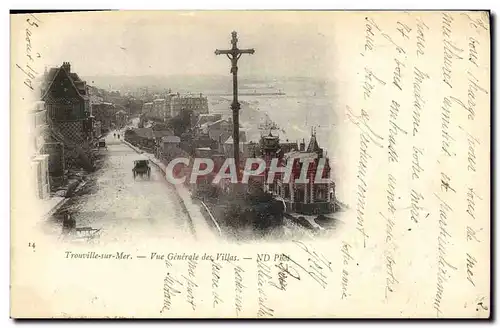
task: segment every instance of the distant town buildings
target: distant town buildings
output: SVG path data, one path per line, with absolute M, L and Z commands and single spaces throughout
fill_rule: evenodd
M 192 111 L 196 116 L 209 113 L 207 97 L 204 97 L 201 93 L 199 96 L 174 94 L 169 92 L 165 96 L 164 98 L 157 98 L 150 102 L 144 103 L 142 113 L 145 118 L 150 120 L 163 121 L 173 118 L 179 115 L 184 111 Z
M 123 110 L 120 110 L 116 112 L 115 115 L 116 128 L 120 129 L 126 126 L 128 120 L 128 116 L 127 112 Z
M 145 120 L 153 119 L 155 116 L 153 110 L 153 104 L 152 102 L 148 102 L 143 104 L 142 114 L 142 118 Z
M 93 115 L 93 114 L 92 110 L 95 105 L 105 102 L 103 96 L 102 96 L 97 88 L 90 86 L 88 88 L 90 106 L 91 110 L 91 115 Z
M 208 102 L 207 97 L 204 97 L 200 92 L 199 96 L 187 95 L 182 95 L 178 94 L 171 98 L 171 112 L 170 116 L 174 117 L 180 114 L 182 110 L 187 110 L 192 111 L 195 115 L 208 114 L 209 110 L 208 109 Z
M 166 99 L 155 99 L 153 102 L 151 119 L 155 119 L 155 118 L 159 120 L 164 121 L 170 117 L 170 110 L 169 105 Z

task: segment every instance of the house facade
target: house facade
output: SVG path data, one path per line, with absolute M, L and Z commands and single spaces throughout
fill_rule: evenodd
M 141 117 L 142 117 L 146 120 L 151 119 L 153 116 L 153 104 L 152 102 L 148 102 L 143 104 L 142 113 Z
M 183 153 L 180 147 L 180 143 L 181 141 L 179 137 L 172 135 L 168 136 L 163 136 L 160 141 L 160 146 L 158 150 L 158 158 L 167 162 L 179 156 Z
M 207 97 L 205 97 L 201 94 L 198 96 L 176 94 L 169 92 L 162 97 L 158 95 L 150 102 L 144 103 L 142 109 L 142 114 L 145 119 L 160 121 L 166 121 L 179 115 L 184 111 L 193 111 L 195 118 L 202 114 L 209 114 Z
M 64 169 L 75 167 L 82 167 L 87 170 L 93 170 L 91 155 L 92 148 L 96 141 L 94 130 L 94 119 L 92 115 L 87 83 L 71 70 L 70 62 L 64 62 L 60 67 L 52 68 L 44 74 L 44 81 L 41 88 L 41 100 L 44 101 L 47 112 L 47 119 L 50 132 L 49 153 L 53 160 L 49 160 L 49 170 L 52 176 L 63 174 Z M 60 156 L 63 156 L 65 162 L 62 168 L 58 165 Z
M 334 194 L 334 186 L 331 180 L 331 170 L 328 158 L 324 156 L 324 151 L 319 146 L 315 133 L 312 133 L 307 149 L 304 142 L 300 143 L 298 151 L 293 145 L 293 143 L 285 143 L 283 148 L 279 142 L 279 138 L 270 134 L 261 138 L 261 145 L 262 157 L 267 163 L 266 168 L 269 168 L 272 159 L 278 158 L 279 166 L 285 167 L 289 165 L 292 166 L 291 176 L 288 182 L 284 181 L 282 174 L 276 173 L 274 181 L 270 184 L 266 183 L 265 188 L 284 200 L 287 212 L 294 212 L 307 215 L 324 214 L 332 212 L 334 208 L 333 200 Z M 300 176 L 303 163 L 309 162 L 306 172 L 306 176 L 307 182 L 297 182 Z M 321 182 L 315 182 L 317 171 L 320 171 Z M 288 148 L 292 150 L 285 153 L 283 150 Z M 268 169 L 266 169 L 265 175 L 267 180 Z M 324 166 L 319 165 L 324 161 Z
M 166 99 L 160 98 L 162 99 L 157 99 L 153 100 L 152 113 L 151 118 L 161 121 L 165 121 L 167 113 L 170 114 L 169 107 Z
M 203 114 L 207 114 L 209 113 L 207 96 L 206 98 L 201 94 L 198 96 L 186 95 L 182 95 L 178 94 L 171 97 L 170 104 L 170 117 L 175 117 L 179 115 L 183 110 L 191 110 L 197 116 Z
M 50 122 L 57 126 L 66 137 L 76 142 L 81 142 L 86 141 L 91 132 L 90 100 L 87 93 L 87 87 L 86 82 L 81 80 L 77 74 L 71 71 L 71 64 L 65 61 L 62 66 L 58 68 L 52 68 L 46 76 L 46 84 L 42 91 L 42 95 L 41 100 L 44 101 Z
M 224 142 L 232 135 L 233 131 L 233 126 L 231 122 L 225 119 L 221 119 L 214 122 L 209 122 L 202 125 L 201 131 L 206 133 L 213 140 L 219 142 Z

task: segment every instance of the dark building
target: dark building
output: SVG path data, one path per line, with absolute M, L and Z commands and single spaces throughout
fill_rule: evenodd
M 90 153 L 95 142 L 93 131 L 93 118 L 90 113 L 90 104 L 87 85 L 76 73 L 71 71 L 71 66 L 69 62 L 65 62 L 60 67 L 52 68 L 45 72 L 44 79 L 41 90 L 41 100 L 45 102 L 45 107 L 47 111 L 47 117 L 50 130 L 51 142 L 62 144 L 64 147 L 64 154 L 67 168 L 78 166 L 89 170 L 93 169 Z M 56 171 L 49 168 L 50 173 Z
M 70 63 L 64 62 L 62 66 L 58 68 L 51 68 L 45 77 L 44 87 L 42 87 L 42 93 L 41 100 L 45 102 L 49 119 L 60 126 L 63 133 L 66 132 L 68 137 L 76 141 L 84 140 L 88 133 L 89 128 L 88 123 L 90 120 L 90 103 L 87 91 L 86 82 L 81 80 L 77 74 L 71 71 Z

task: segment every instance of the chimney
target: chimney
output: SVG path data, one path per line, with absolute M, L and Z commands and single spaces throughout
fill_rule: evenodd
M 300 143 L 299 150 L 301 151 L 305 151 L 305 139 L 302 139 L 304 140 Z
M 71 66 L 69 62 L 63 62 L 63 67 L 66 71 L 67 73 L 71 73 Z

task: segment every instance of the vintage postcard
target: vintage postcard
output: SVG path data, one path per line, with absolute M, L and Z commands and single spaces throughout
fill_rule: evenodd
M 490 276 L 490 100 L 491 96 L 490 13 L 479 11 L 358 11 L 105 11 L 25 14 L 11 14 L 11 317 L 25 318 L 489 318 L 491 313 Z

